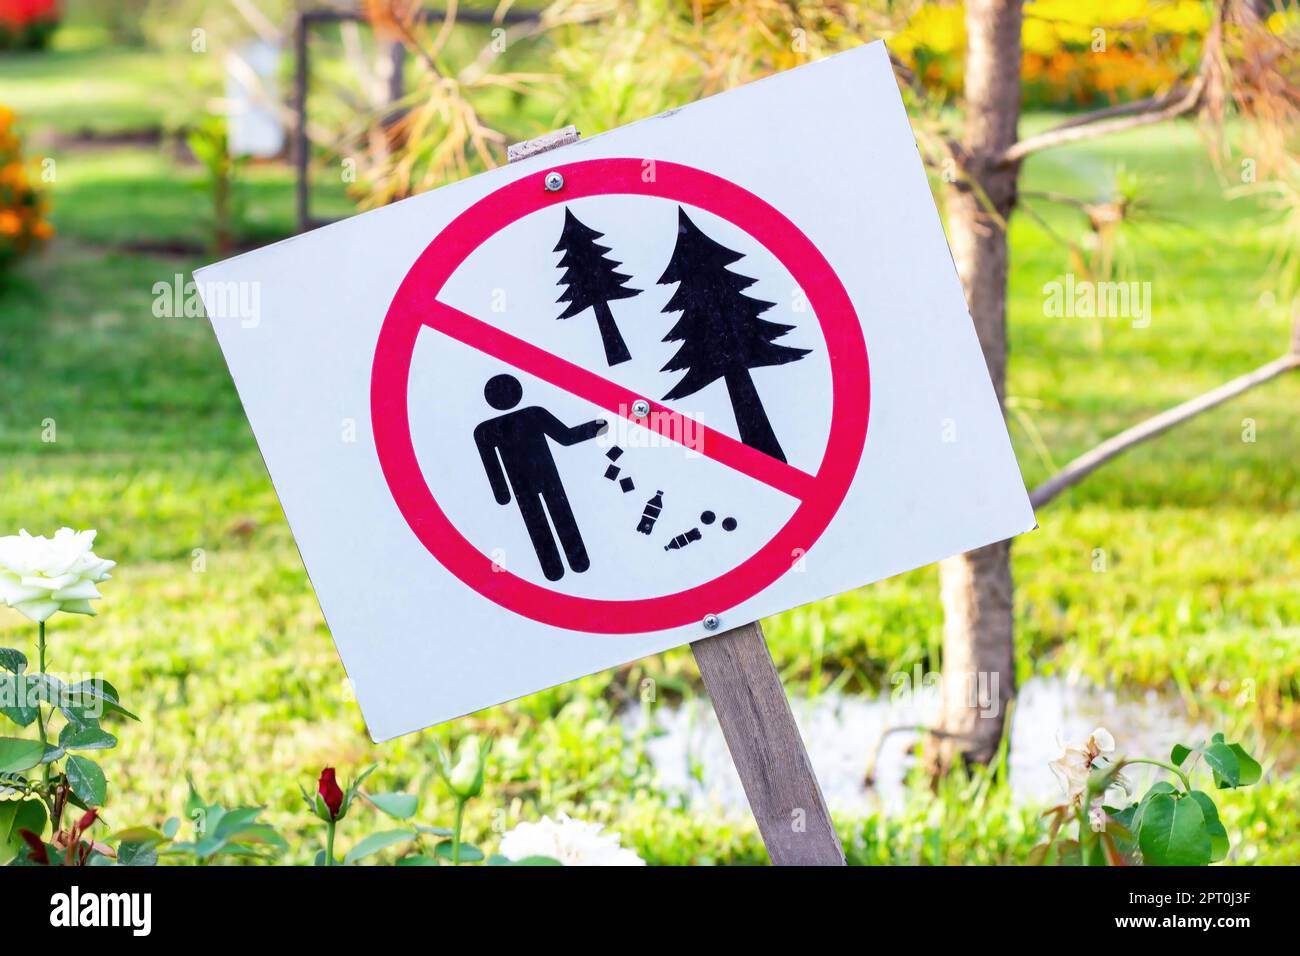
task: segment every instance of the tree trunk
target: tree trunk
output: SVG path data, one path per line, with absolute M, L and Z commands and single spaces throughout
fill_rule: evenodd
M 786 458 L 772 428 L 748 370 L 741 369 L 728 373 L 724 378 L 732 405 L 740 438 L 742 442 L 783 462 Z
M 607 302 L 599 301 L 594 304 L 593 309 L 597 322 L 608 364 L 613 366 L 629 360 L 631 356 L 615 321 L 610 308 Z
M 960 154 L 966 179 L 950 184 L 947 191 L 948 222 L 953 255 L 999 402 L 1004 401 L 1007 352 L 1006 313 L 1008 250 L 1005 223 L 1017 201 L 1018 164 L 1002 165 L 997 160 L 1017 139 L 1021 92 L 1020 79 L 1022 6 L 1020 0 L 966 0 L 968 46 L 965 73 L 965 130 Z M 987 763 L 997 753 L 1009 700 L 1014 696 L 1013 592 L 1009 542 L 1004 541 L 941 562 L 941 590 L 945 615 L 940 715 L 931 740 L 931 768 L 940 773 L 958 762 Z

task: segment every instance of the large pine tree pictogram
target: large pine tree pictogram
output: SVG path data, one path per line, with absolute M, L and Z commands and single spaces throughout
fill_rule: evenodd
M 759 317 L 775 304 L 745 296 L 742 291 L 758 281 L 725 268 L 743 258 L 743 254 L 730 250 L 705 235 L 679 206 L 678 239 L 672 256 L 659 284 L 680 283 L 662 311 L 683 313 L 662 341 L 683 343 L 662 371 L 686 370 L 686 374 L 665 396 L 665 401 L 688 396 L 721 378 L 726 384 L 742 442 L 782 461 L 786 460 L 750 375 L 750 369 L 789 363 L 800 359 L 810 351 L 773 342 L 794 328 Z
M 631 277 L 614 271 L 621 264 L 606 257 L 610 249 L 594 242 L 604 235 L 582 224 L 566 206 L 564 227 L 559 242 L 553 251 L 564 253 L 557 266 L 566 270 L 559 283 L 568 287 L 557 301 L 570 303 L 559 319 L 572 318 L 590 307 L 594 312 L 608 363 L 612 366 L 629 360 L 631 356 L 615 322 L 609 302 L 638 295 L 641 290 L 623 287 Z

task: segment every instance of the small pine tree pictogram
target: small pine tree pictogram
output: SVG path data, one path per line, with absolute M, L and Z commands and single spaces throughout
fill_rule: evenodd
M 631 277 L 614 271 L 620 264 L 605 256 L 611 250 L 595 242 L 604 235 L 583 224 L 566 206 L 564 227 L 559 242 L 553 251 L 564 253 L 557 266 L 566 270 L 559 283 L 568 287 L 557 301 L 570 303 L 558 319 L 572 318 L 590 307 L 594 312 L 608 364 L 612 366 L 629 360 L 631 356 L 615 321 L 608 302 L 638 295 L 642 291 L 623 286 Z
M 681 312 L 681 316 L 662 341 L 683 343 L 662 371 L 687 371 L 665 397 L 665 401 L 685 397 L 722 378 L 726 385 L 742 442 L 782 461 L 786 460 L 750 375 L 750 369 L 784 364 L 799 360 L 810 351 L 773 342 L 795 327 L 759 318 L 775 304 L 746 296 L 742 291 L 758 281 L 725 268 L 743 258 L 743 254 L 726 248 L 703 233 L 679 206 L 678 239 L 671 258 L 659 284 L 679 283 L 662 312 Z

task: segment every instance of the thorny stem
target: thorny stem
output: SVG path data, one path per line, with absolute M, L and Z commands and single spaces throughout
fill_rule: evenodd
M 38 624 L 38 666 L 41 679 L 44 680 L 46 665 L 46 633 L 45 622 L 41 620 Z M 37 718 L 40 740 L 44 748 L 48 746 L 47 731 L 41 702 L 38 697 L 37 704 Z M 43 785 L 48 792 L 50 782 L 50 762 L 42 760 Z M 42 756 L 44 759 L 44 749 Z
M 331 819 L 327 823 L 327 827 L 326 866 L 334 866 L 334 843 L 336 827 L 336 821 Z

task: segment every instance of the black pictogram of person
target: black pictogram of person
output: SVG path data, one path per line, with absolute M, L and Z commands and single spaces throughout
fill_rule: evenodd
M 507 413 L 484 421 L 475 428 L 474 437 L 496 501 L 503 506 L 510 503 L 512 490 L 545 578 L 555 582 L 565 574 L 560 548 L 573 572 L 584 573 L 591 564 L 547 439 L 567 447 L 591 439 L 607 430 L 607 421 L 596 420 L 569 428 L 545 408 L 530 406 L 510 411 L 522 400 L 523 388 L 513 375 L 499 374 L 488 380 L 483 391 L 489 406 Z

